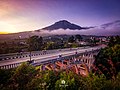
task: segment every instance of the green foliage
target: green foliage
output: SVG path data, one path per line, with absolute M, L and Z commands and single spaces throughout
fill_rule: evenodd
M 33 78 L 30 83 L 29 81 L 27 85 L 26 84 L 27 90 L 41 90 L 45 89 L 45 86 L 46 84 L 43 78 L 37 77 L 35 78 Z
M 10 42 L 6 43 L 8 42 L 2 42 L 4 43 L 0 43 L 0 54 L 12 53 L 19 52 L 20 52 L 21 48 L 22 49 L 26 47 L 23 45 L 19 46 L 18 43 L 8 43 Z
M 88 82 L 89 86 L 90 84 L 91 90 L 99 90 L 104 89 L 104 85 L 106 84 L 106 79 L 104 75 L 99 76 L 101 77 L 95 76 L 94 74 L 90 76 L 86 79 L 90 82 Z M 90 79 L 91 79 L 91 80 L 90 81 Z
M 31 81 L 35 75 L 36 74 L 35 69 L 34 67 L 26 63 L 24 63 L 16 69 L 12 77 L 11 76 L 12 82 L 16 83 L 18 89 L 19 88 L 21 90 L 26 88 L 27 83 Z
M 115 79 L 107 79 L 105 75 L 104 74 L 98 75 L 96 75 L 92 73 L 90 73 L 88 77 L 83 77 L 74 73 L 71 71 L 58 71 L 60 72 L 52 71 L 39 71 L 39 69 L 36 69 L 32 66 L 27 63 L 23 63 L 23 64 L 14 70 L 0 70 L 0 90 L 120 90 L 120 73 L 117 74 Z
M 109 78 L 115 78 L 117 74 L 120 70 L 119 67 L 120 69 L 120 45 L 117 44 L 111 47 L 108 47 L 104 49 L 102 49 L 99 53 L 96 58 L 95 64 L 94 64 L 96 68 L 98 68 L 101 73 L 102 71 L 103 75 L 104 73 L 106 77 Z M 98 70 L 97 71 L 98 73 Z
M 76 43 L 72 43 L 71 46 L 71 48 L 77 48 L 79 45 Z
M 120 44 L 120 36 L 114 36 L 116 37 L 111 36 L 109 41 L 108 46 L 111 47 L 117 44 Z
M 44 80 L 46 83 L 46 87 L 48 90 L 52 90 L 50 89 L 54 90 L 55 88 L 55 84 L 56 80 L 60 77 L 54 74 L 56 73 L 52 71 L 47 71 L 45 75 L 44 76 Z
M 73 73 L 71 71 L 70 73 L 62 72 L 60 75 L 60 79 L 56 81 L 56 87 L 55 85 L 56 90 L 77 90 L 78 87 L 75 86 L 76 82 L 75 84 L 75 78 Z M 62 84 L 62 80 L 66 81 L 65 82 L 65 84 Z
M 56 48 L 56 46 L 54 42 L 47 42 L 45 49 L 45 50 L 54 49 Z
M 0 90 L 4 89 L 4 86 L 5 88 L 8 83 L 9 83 L 10 79 L 14 73 L 12 72 L 14 71 L 9 69 L 9 70 L 0 69 Z

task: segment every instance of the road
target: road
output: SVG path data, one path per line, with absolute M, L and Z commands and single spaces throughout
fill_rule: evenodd
M 60 49 L 48 50 L 44 51 L 46 50 L 40 51 L 32 51 L 31 54 L 32 57 L 39 55 L 47 54 L 56 53 L 60 51 L 70 51 L 75 50 L 79 48 L 80 49 L 84 48 L 84 47 L 80 47 L 76 48 L 72 48 Z M 16 57 L 21 58 L 19 57 L 24 58 L 23 56 L 27 56 L 28 57 L 30 53 L 31 52 L 23 52 L 21 53 L 14 53 L 4 54 L 0 54 L 0 60 L 14 59 L 14 57 Z M 85 49 L 86 48 L 87 48 L 86 46 Z
M 35 60 L 35 63 L 40 62 L 46 61 L 52 59 L 58 58 L 59 54 L 60 55 L 64 56 L 62 57 L 66 56 L 73 55 L 77 52 L 76 51 L 79 53 L 83 53 L 87 51 L 90 51 L 102 48 L 105 46 L 96 46 L 94 47 L 80 48 L 79 49 L 69 50 L 70 51 L 66 50 L 62 50 L 61 52 L 61 50 L 54 53 L 47 54 L 43 55 L 34 56 L 33 55 L 32 60 Z M 19 58 L 15 59 L 5 60 L 0 61 L 0 66 L 8 65 L 11 64 L 25 62 L 30 60 L 30 58 L 28 57 L 24 57 L 26 58 Z

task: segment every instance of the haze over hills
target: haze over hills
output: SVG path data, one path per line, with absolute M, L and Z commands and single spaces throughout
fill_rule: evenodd
M 105 24 L 101 25 L 101 28 L 106 29 L 120 29 L 120 20 L 116 20 L 116 21 Z
M 120 35 L 120 20 L 118 20 L 108 23 L 103 24 L 94 28 L 95 32 L 96 30 L 99 31 L 95 34 L 100 35 L 100 34 L 107 35 Z M 93 34 L 94 34 L 94 33 L 93 32 Z
M 0 34 L 0 39 L 11 39 L 18 38 L 20 35 L 22 38 L 26 38 L 30 36 L 37 35 L 42 36 L 57 35 L 67 34 L 70 35 L 76 34 L 87 35 L 96 35 L 101 36 L 105 35 L 103 36 L 110 35 L 120 35 L 120 20 L 114 21 L 109 23 L 103 24 L 99 26 L 93 27 L 83 27 L 69 22 L 65 20 L 60 20 L 62 21 L 59 21 L 47 27 L 41 29 L 30 31 L 16 33 L 6 34 Z

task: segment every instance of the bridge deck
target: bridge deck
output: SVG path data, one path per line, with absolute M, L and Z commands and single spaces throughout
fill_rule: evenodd
M 37 56 L 32 57 L 32 61 L 34 58 L 35 62 L 36 63 L 43 62 L 54 59 L 58 58 L 59 55 L 62 55 L 62 57 L 73 55 L 75 55 L 76 51 L 76 50 L 71 50 L 73 51 L 60 51 L 57 53 L 58 52 L 54 53 L 48 54 Z M 25 62 L 30 60 L 30 58 L 28 57 L 24 57 L 26 58 L 21 58 L 17 59 L 19 58 L 15 59 L 5 60 L 0 61 L 0 66 L 2 66 L 16 63 L 20 63 Z M 77 49 L 77 54 L 78 53 L 84 53 L 84 52 L 88 51 L 88 52 L 93 50 L 93 51 L 104 47 L 100 46 L 97 46 L 95 47 L 91 47 L 87 48 Z

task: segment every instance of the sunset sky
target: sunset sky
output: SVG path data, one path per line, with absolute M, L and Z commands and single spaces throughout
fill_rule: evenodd
M 94 26 L 103 24 L 109 22 L 117 20 L 120 20 L 120 0 L 0 0 L 0 32 L 3 33 L 12 33 L 17 32 L 34 30 L 39 29 L 52 24 L 57 21 L 62 20 L 67 20 L 73 23 L 77 24 L 81 26 Z

